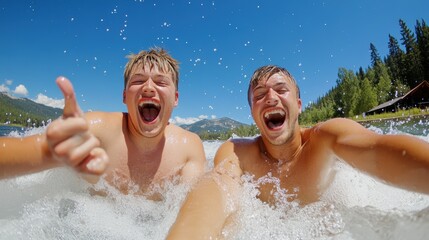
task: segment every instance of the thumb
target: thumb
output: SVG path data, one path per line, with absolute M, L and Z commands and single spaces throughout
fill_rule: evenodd
M 83 116 L 83 114 L 76 100 L 75 94 L 72 83 L 66 78 L 61 76 L 56 79 L 56 82 L 58 86 L 64 95 L 65 103 L 63 111 L 63 117 L 67 118 L 68 117 L 74 117 Z

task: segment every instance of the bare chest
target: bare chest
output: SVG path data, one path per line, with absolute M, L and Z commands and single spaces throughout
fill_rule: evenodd
M 106 179 L 113 185 L 123 192 L 128 192 L 131 186 L 134 190 L 137 185 L 139 191 L 144 192 L 153 185 L 161 184 L 165 181 L 171 180 L 175 176 L 179 175 L 186 161 L 183 156 L 174 152 L 170 145 L 166 145 L 162 148 L 157 149 L 154 151 L 145 151 L 145 149 L 138 149 L 134 146 L 128 144 L 124 141 L 117 141 L 113 146 L 109 148 L 108 154 L 110 158 L 110 163 L 108 172 L 106 174 Z
M 303 153 L 295 162 L 287 163 L 274 163 L 267 160 L 261 155 L 252 159 L 242 167 L 245 173 L 249 173 L 254 175 L 253 181 L 257 186 L 260 192 L 258 197 L 263 201 L 270 203 L 286 200 L 289 201 L 299 201 L 302 205 L 319 200 L 320 196 L 329 184 L 332 178 L 332 172 L 330 166 L 330 161 L 326 161 L 326 156 L 320 155 L 310 155 Z

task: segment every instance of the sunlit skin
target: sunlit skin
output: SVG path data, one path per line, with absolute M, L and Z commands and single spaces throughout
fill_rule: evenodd
M 410 190 L 429 194 L 429 143 L 411 136 L 401 135 L 379 135 L 348 119 L 332 119 L 318 124 L 311 128 L 301 128 L 298 123 L 298 116 L 301 111 L 301 102 L 294 84 L 291 79 L 279 71 L 267 78 L 259 79 L 257 85 L 250 91 L 251 113 L 262 135 L 253 139 L 232 139 L 221 145 L 216 154 L 214 170 L 203 178 L 188 195 L 169 234 L 169 239 L 186 239 L 191 236 L 198 239 L 221 238 L 221 231 L 231 215 L 236 211 L 241 187 L 241 175 L 250 173 L 257 179 L 269 174 L 280 180 L 280 186 L 291 195 L 287 201 L 296 201 L 302 206 L 319 200 L 330 184 L 335 174 L 332 167 L 336 156 L 356 168 L 393 185 Z M 258 185 L 260 192 L 258 199 L 273 205 L 276 201 L 274 195 L 275 189 L 271 183 Z
M 44 170 L 60 166 L 68 165 L 85 174 L 88 179 L 95 181 L 99 178 L 89 176 L 104 174 L 107 180 L 126 194 L 130 182 L 138 185 L 141 193 L 146 192 L 147 188 L 176 176 L 181 176 L 182 181 L 191 182 L 204 173 L 206 164 L 205 155 L 201 140 L 198 136 L 179 127 L 168 123 L 172 111 L 178 103 L 178 93 L 171 73 L 160 72 L 157 67 L 150 69 L 137 64 L 133 69 L 130 79 L 124 91 L 124 102 L 127 106 L 129 113 L 112 112 L 91 112 L 83 114 L 76 101 L 73 88 L 69 80 L 63 77 L 57 78 L 57 84 L 64 94 L 65 102 L 64 112 L 62 117 L 52 122 L 42 134 L 20 138 L 0 137 L 0 167 L 0 178 L 12 177 Z M 149 112 L 149 121 L 145 120 L 139 109 L 139 103 L 153 103 L 161 109 L 158 115 L 155 109 L 143 110 Z M 151 114 L 157 118 L 152 119 Z

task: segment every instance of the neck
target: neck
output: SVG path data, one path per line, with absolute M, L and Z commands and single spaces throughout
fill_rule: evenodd
M 148 153 L 156 151 L 160 149 L 162 149 L 165 144 L 165 136 L 164 131 L 155 136 L 151 137 L 144 136 L 140 133 L 136 131 L 132 125 L 132 123 L 128 122 L 127 125 L 123 131 L 128 132 L 128 138 L 139 151 L 144 153 Z
M 286 142 L 280 145 L 276 145 L 269 143 L 269 141 L 265 139 L 261 136 L 259 140 L 258 139 L 259 144 L 259 148 L 262 154 L 270 161 L 279 163 L 279 164 L 291 162 L 295 159 L 299 152 L 301 148 L 301 136 L 299 132 L 297 132 L 297 136 L 293 136 Z

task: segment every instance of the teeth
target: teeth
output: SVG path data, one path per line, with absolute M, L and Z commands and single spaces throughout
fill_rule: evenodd
M 155 105 L 156 107 L 160 107 L 160 104 L 158 102 L 151 100 L 147 100 L 139 102 L 139 107 L 143 107 L 143 106 L 151 104 L 149 105 Z
M 280 109 L 277 109 L 269 111 L 264 114 L 264 117 L 268 119 L 270 115 L 275 114 L 280 114 L 282 116 L 286 115 L 284 114 L 286 113 L 282 110 Z

